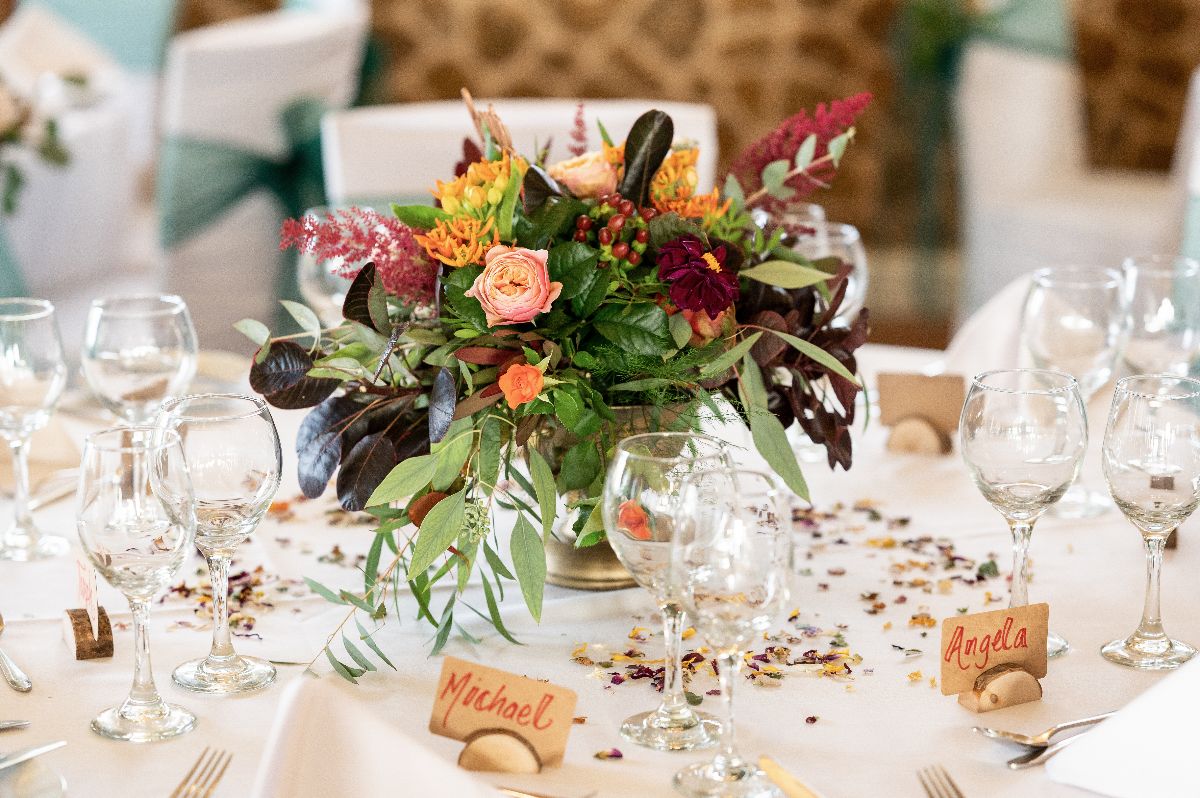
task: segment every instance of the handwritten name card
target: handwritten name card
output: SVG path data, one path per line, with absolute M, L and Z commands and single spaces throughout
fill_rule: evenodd
M 512 732 L 524 739 L 534 748 L 543 766 L 561 764 L 572 725 L 577 696 L 573 691 L 555 685 L 453 657 L 445 656 L 429 727 L 432 733 L 460 740 L 466 740 L 481 730 L 499 729 Z
M 943 620 L 941 646 L 941 690 L 943 695 L 954 695 L 973 689 L 978 676 L 1000 665 L 1011 664 L 1019 666 L 1036 678 L 1043 678 L 1047 670 L 1048 603 L 1025 606 L 952 617 Z

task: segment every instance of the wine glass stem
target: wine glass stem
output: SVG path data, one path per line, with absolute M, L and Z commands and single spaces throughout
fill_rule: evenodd
M 736 750 L 736 741 L 734 721 L 733 688 L 740 674 L 742 659 L 740 651 L 735 650 L 731 653 L 721 653 L 717 655 L 719 683 L 725 710 L 725 717 L 721 725 L 720 738 L 720 750 L 714 759 L 713 766 L 716 771 L 723 773 L 740 764 L 741 760 Z
M 1033 522 L 1009 520 L 1009 524 L 1013 541 L 1013 564 L 1010 591 L 1010 607 L 1020 607 L 1028 604 L 1028 549 L 1033 528 Z
M 14 531 L 22 535 L 32 535 L 36 533 L 29 505 L 29 483 L 28 454 L 29 442 L 27 437 L 11 437 L 8 441 L 11 452 L 14 480 Z M 35 542 L 31 540 L 29 544 Z
M 1161 639 L 1165 637 L 1160 613 L 1161 567 L 1166 538 L 1161 536 L 1144 537 L 1146 549 L 1147 575 L 1145 598 L 1143 613 L 1135 636 L 1144 640 Z
M 213 554 L 208 556 L 208 563 L 213 594 L 213 642 L 208 660 L 227 660 L 235 656 L 230 634 L 228 608 L 228 575 L 231 559 L 228 554 Z
M 146 601 L 130 598 L 129 602 L 134 625 L 134 649 L 135 655 L 133 681 L 127 704 L 139 707 L 148 707 L 161 703 L 161 699 L 155 685 L 152 673 L 147 626 L 149 615 L 149 605 Z
M 666 660 L 664 666 L 663 699 L 658 713 L 674 719 L 687 716 L 690 712 L 684 693 L 680 670 L 680 661 L 682 645 L 682 629 L 684 614 L 678 603 L 669 601 L 659 605 L 663 617 Z

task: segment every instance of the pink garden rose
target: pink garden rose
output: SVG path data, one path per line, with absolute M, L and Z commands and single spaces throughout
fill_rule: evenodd
M 603 152 L 594 151 L 551 165 L 548 170 L 548 175 L 565 186 L 578 198 L 591 198 L 610 194 L 617 189 L 617 170 L 606 158 Z
M 490 248 L 485 255 L 485 267 L 465 296 L 477 298 L 484 310 L 488 326 L 530 322 L 539 314 L 549 312 L 552 304 L 559 296 L 563 287 L 562 282 L 550 282 L 546 264 L 548 255 L 546 250 L 533 250 L 496 245 Z

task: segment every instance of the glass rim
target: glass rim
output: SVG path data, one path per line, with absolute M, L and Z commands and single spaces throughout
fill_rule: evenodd
M 97 451 L 113 453 L 132 453 L 142 451 L 157 451 L 182 442 L 180 435 L 173 430 L 147 425 L 111 427 L 89 433 L 85 436 L 85 448 Z M 147 433 L 146 439 L 140 444 L 124 443 L 108 444 L 108 439 L 115 437 L 119 441 L 123 441 L 133 433 Z
M 1049 369 L 1016 368 L 1012 369 L 995 369 L 976 374 L 972 379 L 972 388 L 1016 395 L 1056 395 L 1079 390 L 1078 381 L 1071 375 L 1057 370 Z M 993 376 L 1019 374 L 1037 375 L 1066 380 L 1066 383 L 1060 386 L 1041 389 L 1031 388 L 1012 388 L 989 384 L 985 381 Z
M 160 405 L 160 412 L 189 424 L 225 423 L 249 418 L 259 415 L 265 410 L 269 411 L 267 403 L 259 397 L 236 393 L 205 393 L 201 394 L 190 394 L 166 400 Z M 221 415 L 195 416 L 185 413 L 176 413 L 177 409 L 186 402 L 198 400 L 224 400 L 250 402 L 254 407 L 245 411 Z
M 1200 273 L 1200 260 L 1182 255 L 1169 255 L 1158 253 L 1127 256 L 1122 263 L 1122 268 L 1157 275 L 1183 275 L 1188 276 Z
M 840 237 L 845 243 L 852 244 L 861 241 L 861 234 L 857 227 L 848 223 L 833 221 L 826 219 L 815 219 L 806 221 L 806 225 L 821 233 Z
M 89 311 L 98 310 L 111 318 L 149 318 L 176 315 L 187 311 L 187 304 L 180 296 L 173 294 L 139 293 L 115 295 L 93 299 L 89 307 Z M 147 300 L 157 302 L 160 306 L 141 309 L 125 308 L 119 306 L 125 303 L 143 302 Z
M 1111 267 L 1092 267 L 1080 265 L 1064 265 L 1038 268 L 1032 274 L 1032 283 L 1039 286 L 1057 285 L 1084 288 L 1119 288 L 1125 285 L 1125 277 L 1119 269 Z
M 48 300 L 29 297 L 10 297 L 8 298 L 0 298 L 0 322 L 31 321 L 49 317 L 55 313 L 55 306 Z M 22 312 L 7 312 L 6 308 L 10 306 L 19 306 L 29 309 Z
M 708 434 L 671 431 L 640 433 L 622 438 L 616 445 L 615 449 L 628 457 L 648 462 L 676 462 L 686 458 L 679 456 L 665 456 L 645 454 L 628 450 L 626 444 L 633 441 L 649 439 L 679 438 L 704 440 L 716 444 L 718 451 L 712 454 L 707 454 L 685 459 L 696 460 L 716 459 L 725 455 L 727 447 L 726 442 Z
M 1118 380 L 1115 386 L 1115 392 L 1146 399 L 1153 399 L 1171 401 L 1200 398 L 1200 380 L 1184 376 L 1162 373 L 1142 374 L 1126 376 Z M 1170 381 L 1177 386 L 1186 386 L 1187 392 L 1171 395 L 1135 390 L 1128 386 L 1141 381 L 1152 381 L 1153 379 L 1162 382 Z

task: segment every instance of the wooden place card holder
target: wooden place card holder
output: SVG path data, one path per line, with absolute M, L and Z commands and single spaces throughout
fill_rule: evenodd
M 1028 606 L 951 617 L 943 620 L 941 650 L 941 690 L 944 695 L 958 695 L 959 704 L 975 712 L 985 712 L 1040 699 L 1043 692 L 1039 680 L 1046 675 L 1047 667 L 1048 606 L 1043 603 Z
M 86 608 L 66 609 L 64 621 L 64 640 L 76 660 L 95 659 L 112 657 L 114 653 L 114 640 L 110 620 L 103 607 L 98 607 L 98 634 L 93 632 L 92 622 Z
M 944 375 L 932 376 L 904 373 L 880 373 L 877 377 L 881 422 L 892 429 L 887 445 L 888 451 L 934 455 L 948 454 L 952 449 L 952 441 L 957 429 L 962 407 L 965 400 L 965 381 L 960 375 Z

